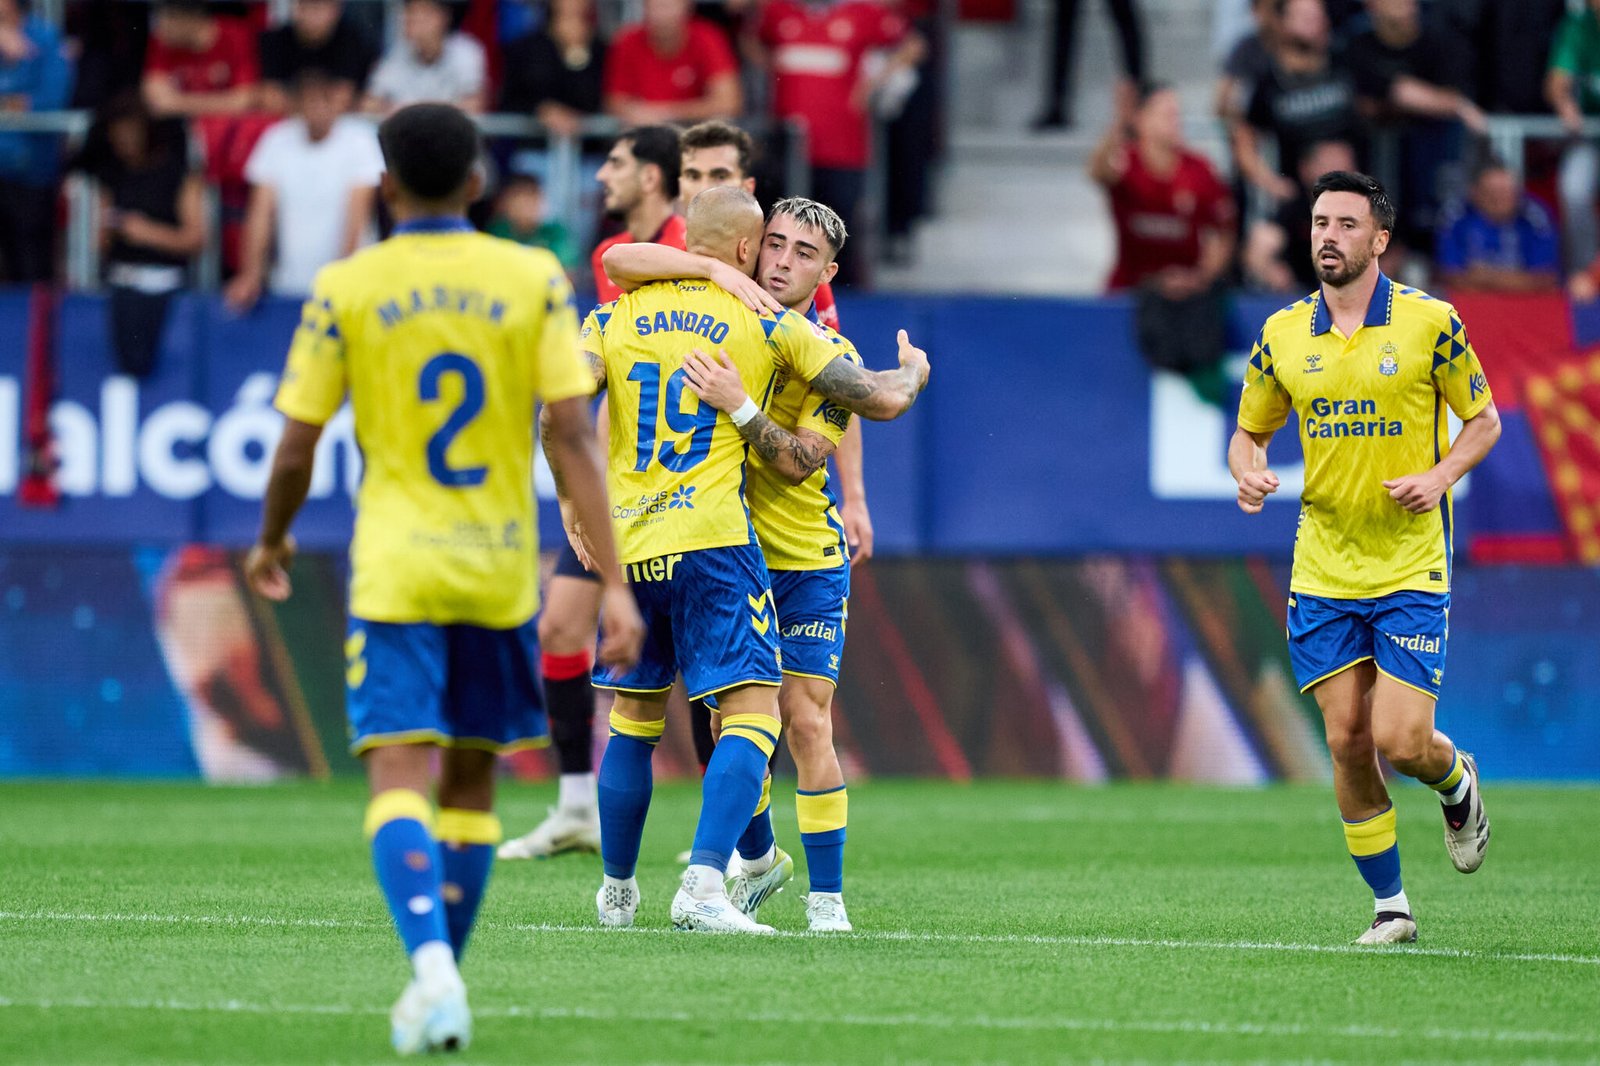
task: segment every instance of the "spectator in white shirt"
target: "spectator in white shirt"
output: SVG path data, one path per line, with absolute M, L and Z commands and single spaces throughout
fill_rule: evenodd
M 375 195 L 384 167 L 375 131 L 367 120 L 340 114 L 342 85 L 327 74 L 313 68 L 301 72 L 295 83 L 293 115 L 267 130 L 254 148 L 244 171 L 251 188 L 244 233 L 241 270 L 225 288 L 225 300 L 237 312 L 252 307 L 265 287 L 278 296 L 305 296 L 318 269 L 372 241 Z
M 405 0 L 402 22 L 402 38 L 383 56 L 370 81 L 363 108 L 384 115 L 409 104 L 425 102 L 451 103 L 470 113 L 480 113 L 486 108 L 486 57 L 482 45 L 468 34 L 452 31 L 452 7 L 443 0 Z

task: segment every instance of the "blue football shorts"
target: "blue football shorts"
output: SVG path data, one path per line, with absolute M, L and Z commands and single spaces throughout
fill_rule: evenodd
M 1380 673 L 1436 698 L 1441 688 L 1448 632 L 1449 594 L 1406 590 L 1375 598 L 1339 599 L 1294 592 L 1289 599 L 1288 632 L 1291 663 L 1301 692 L 1357 663 L 1372 659 Z
M 595 582 L 599 581 L 599 576 L 585 568 L 569 542 L 563 541 L 557 553 L 552 576 L 571 577 Z
M 352 618 L 347 629 L 346 650 L 347 710 L 354 754 L 391 744 L 426 743 L 504 752 L 547 745 L 548 725 L 537 676 L 539 657 L 536 628 L 532 621 L 512 629 L 500 630 L 461 624 L 451 625 L 381 623 Z
M 846 565 L 823 570 L 793 571 L 770 571 L 769 578 L 781 632 L 782 669 L 785 674 L 819 678 L 837 685 L 845 639 L 850 585 L 850 566 Z
M 617 671 L 597 663 L 593 685 L 625 693 L 656 694 L 667 692 L 681 671 L 690 699 L 700 699 L 724 690 L 749 684 L 779 685 L 781 681 L 777 621 L 764 558 L 755 543 L 685 552 L 627 564 L 623 567 L 648 630 L 640 659 L 630 671 Z

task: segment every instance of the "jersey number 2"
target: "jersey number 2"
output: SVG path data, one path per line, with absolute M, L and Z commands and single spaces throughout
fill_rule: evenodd
M 461 378 L 462 394 L 459 404 L 429 440 L 426 451 L 429 473 L 442 485 L 455 488 L 479 486 L 485 482 L 487 466 L 453 467 L 447 461 L 447 452 L 458 434 L 481 412 L 485 404 L 485 383 L 481 369 L 467 356 L 452 351 L 436 355 L 423 366 L 419 381 L 419 393 L 421 401 L 432 402 L 439 400 L 441 378 L 448 374 Z
M 656 363 L 638 362 L 631 369 L 627 379 L 640 383 L 637 447 L 635 470 L 643 473 L 656 458 L 668 469 L 680 473 L 688 471 L 704 460 L 709 452 L 718 412 L 697 399 L 693 413 L 683 413 L 681 404 L 687 377 L 682 367 L 668 377 L 663 394 L 661 378 L 662 367 Z M 680 451 L 681 440 L 670 439 L 658 444 L 658 417 L 666 423 L 666 428 L 674 434 L 688 435 L 688 448 Z

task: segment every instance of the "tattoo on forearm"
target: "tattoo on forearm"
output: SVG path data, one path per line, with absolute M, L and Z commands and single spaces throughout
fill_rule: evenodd
M 550 418 L 547 411 L 542 413 L 539 422 L 539 430 L 541 446 L 552 474 L 558 496 L 563 499 L 569 499 L 557 449 L 554 445 L 554 436 Z
M 871 373 L 842 357 L 828 363 L 810 383 L 818 392 L 862 414 L 892 408 L 898 412 L 907 409 L 921 391 L 922 384 L 908 369 Z
M 767 463 L 781 470 L 795 472 L 797 476 L 808 477 L 826 463 L 828 453 L 820 444 L 808 442 L 780 427 L 766 413 L 759 413 L 739 429 L 740 434 Z
M 604 361 L 601 356 L 593 352 L 584 351 L 583 354 L 590 369 L 591 374 L 597 386 L 603 388 L 606 382 L 606 370 Z

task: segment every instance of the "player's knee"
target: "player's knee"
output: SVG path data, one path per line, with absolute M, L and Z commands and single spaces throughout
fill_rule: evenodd
M 831 703 L 820 703 L 813 699 L 786 700 L 785 713 L 785 732 L 792 751 L 802 758 L 808 753 L 831 749 L 832 740 Z
M 1414 726 L 1407 724 L 1399 724 L 1376 729 L 1374 739 L 1378 749 L 1394 768 L 1404 773 L 1409 773 L 1410 769 L 1421 764 L 1427 757 L 1432 735 L 1431 725 Z
M 1375 741 L 1372 733 L 1364 724 L 1354 722 L 1347 724 L 1328 723 L 1326 738 L 1330 754 L 1334 762 L 1342 765 L 1370 760 L 1374 755 Z
M 538 637 L 541 651 L 554 655 L 574 655 L 589 649 L 595 640 L 595 629 L 592 623 L 585 625 L 586 619 L 555 615 L 549 610 L 540 615 L 538 623 Z

